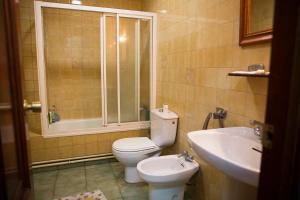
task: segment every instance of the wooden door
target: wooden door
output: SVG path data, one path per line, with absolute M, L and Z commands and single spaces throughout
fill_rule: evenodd
M 10 199 L 24 199 L 30 188 L 29 168 L 27 156 L 25 124 L 24 119 L 23 102 L 21 81 L 19 43 L 18 36 L 17 9 L 15 1 L 11 0 L 2 0 L 0 3 L 0 80 L 0 188 L 0 200 Z
M 300 2 L 297 0 L 275 0 L 274 32 L 272 45 L 270 79 L 269 83 L 266 120 L 267 124 L 273 125 L 274 129 L 272 149 L 264 148 L 263 153 L 258 195 L 258 200 L 275 200 L 279 199 L 286 200 L 300 199 Z

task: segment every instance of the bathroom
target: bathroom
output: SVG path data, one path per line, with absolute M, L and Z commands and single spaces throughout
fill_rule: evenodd
M 258 188 L 262 150 L 270 146 L 264 135 L 269 103 L 271 71 L 272 50 L 273 18 L 275 7 L 275 0 L 142 0 L 19 0 L 18 5 L 18 14 L 20 42 L 20 60 L 24 106 L 28 161 L 31 188 L 30 197 L 35 200 L 74 199 L 140 200 L 199 199 L 203 200 L 216 199 L 256 199 L 259 194 Z M 229 133 L 225 143 L 211 143 L 216 146 L 215 157 L 220 147 L 229 163 L 245 162 L 228 167 L 226 163 L 216 162 L 203 148 L 208 147 L 214 133 L 221 134 L 220 138 Z M 179 173 L 171 174 L 175 181 L 163 184 L 164 167 L 177 164 L 168 163 L 168 159 L 185 168 L 192 168 L 184 175 Z M 246 134 L 247 141 L 251 140 L 251 152 L 247 155 L 238 154 L 237 148 L 243 150 L 236 134 Z M 148 170 L 153 170 L 158 182 L 153 183 Z M 15 160 L 10 160 L 11 165 L 17 165 Z M 181 175 L 187 177 L 179 181 Z M 12 199 L 8 193 L 6 199 Z M 203 145 L 200 140 L 206 140 Z

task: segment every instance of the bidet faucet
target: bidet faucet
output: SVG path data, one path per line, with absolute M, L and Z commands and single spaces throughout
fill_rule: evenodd
M 184 157 L 185 160 L 189 162 L 193 162 L 193 156 L 189 155 L 190 154 L 186 151 L 182 152 L 184 153 L 178 154 L 178 158 L 183 157 Z

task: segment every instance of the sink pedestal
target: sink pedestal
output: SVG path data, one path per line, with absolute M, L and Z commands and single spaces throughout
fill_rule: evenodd
M 226 176 L 224 183 L 223 200 L 256 200 L 257 194 L 257 188 L 248 184 L 242 182 L 232 178 L 228 176 Z

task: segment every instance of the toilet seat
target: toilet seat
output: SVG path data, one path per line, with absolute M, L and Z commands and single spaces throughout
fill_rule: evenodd
M 153 141 L 146 137 L 130 137 L 132 138 L 128 138 L 120 139 L 114 142 L 112 147 L 113 147 L 114 150 L 121 152 L 137 152 L 153 150 L 159 149 L 159 148 Z

